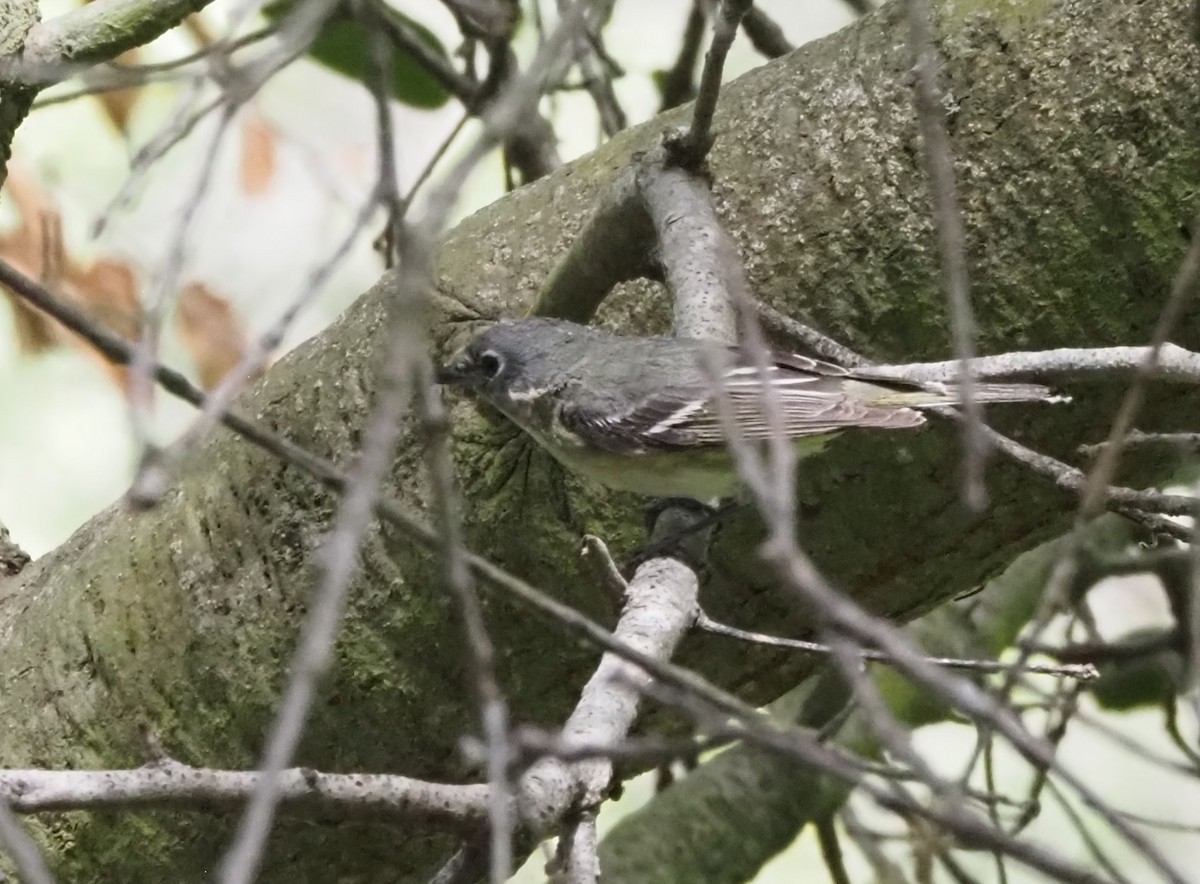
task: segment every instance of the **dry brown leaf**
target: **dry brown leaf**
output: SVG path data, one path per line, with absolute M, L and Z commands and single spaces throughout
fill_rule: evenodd
M 62 290 L 66 297 L 83 307 L 102 325 L 129 341 L 135 341 L 141 333 L 143 314 L 136 274 L 128 263 L 112 259 L 99 259 L 84 269 L 77 266 L 69 268 Z M 79 337 L 55 325 L 67 343 L 79 348 L 96 360 L 101 368 L 122 391 L 128 391 L 128 372 L 127 367 L 113 364 Z
M 260 196 L 268 189 L 275 175 L 277 163 L 277 137 L 273 128 L 258 114 L 248 114 L 244 120 L 242 128 L 240 178 L 243 192 L 250 196 Z
M 101 258 L 85 268 L 74 267 L 69 270 L 65 281 L 68 292 L 75 301 L 106 327 L 128 340 L 135 340 L 141 332 L 142 310 L 136 273 L 128 263 L 110 258 Z
M 61 232 L 61 218 L 29 175 L 18 164 L 11 164 L 5 190 L 21 218 L 20 224 L 13 230 L 0 236 L 0 256 L 27 275 L 40 280 L 52 288 L 61 282 L 64 260 Z M 35 353 L 55 344 L 54 323 L 45 314 L 9 294 L 6 288 L 0 288 L 13 305 L 15 329 L 19 350 L 23 353 Z
M 63 247 L 60 215 L 51 207 L 50 200 L 29 176 L 16 168 L 10 171 L 6 191 L 22 218 L 18 227 L 0 236 L 0 256 L 28 275 L 38 279 L 65 299 L 85 309 L 97 322 L 130 342 L 139 339 L 144 318 L 137 273 L 128 261 L 105 257 L 84 265 L 70 259 Z M 177 318 L 182 343 L 197 365 L 200 382 L 205 389 L 212 389 L 242 357 L 247 347 L 247 334 L 235 309 L 225 300 L 200 283 L 190 283 L 181 292 Z M 108 362 L 90 345 L 42 313 L 0 287 L 0 293 L 9 296 L 15 308 L 17 340 L 23 352 L 38 352 L 53 346 L 67 345 L 78 348 L 94 358 L 117 387 L 128 392 L 128 369 Z
M 16 167 L 10 169 L 5 191 L 20 215 L 20 225 L 0 237 L 0 256 L 30 277 L 37 279 L 64 299 L 85 309 L 99 322 L 128 340 L 134 340 L 140 332 L 142 313 L 136 272 L 128 262 L 115 259 L 101 259 L 85 265 L 71 259 L 63 245 L 61 216 L 52 206 L 50 199 L 23 169 Z M 109 377 L 122 389 L 126 388 L 127 373 L 123 367 L 112 365 L 88 344 L 43 313 L 0 287 L 14 307 L 15 333 L 21 353 L 36 353 L 54 346 L 68 345 L 79 349 L 95 359 Z
M 212 390 L 240 360 L 247 350 L 247 336 L 240 318 L 231 304 L 200 283 L 190 283 L 185 287 L 179 300 L 178 325 L 182 343 L 196 363 L 201 387 L 206 390 Z

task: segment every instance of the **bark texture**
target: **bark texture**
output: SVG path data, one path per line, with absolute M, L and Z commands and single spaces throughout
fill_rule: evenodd
M 0 69 L 0 185 L 5 180 L 11 152 L 12 139 L 20 123 L 28 112 L 36 91 L 13 80 L 10 72 Z M 39 21 L 39 10 L 36 0 L 12 0 L 0 6 L 0 59 L 13 56 L 21 50 L 29 33 Z
M 1145 342 L 1187 241 L 1200 173 L 1200 71 L 1186 3 L 996 1 L 945 6 L 938 24 L 983 353 L 1019 348 Z M 224 435 L 201 450 L 162 507 L 144 514 L 112 507 L 0 590 L 0 755 L 10 767 L 110 767 L 142 763 L 138 725 L 152 727 L 170 753 L 191 764 L 235 767 L 256 762 L 313 580 L 311 562 L 337 503 L 309 479 Z M 949 356 L 948 325 L 911 101 L 903 13 L 893 4 L 732 84 L 721 98 L 712 163 L 721 211 L 760 297 L 884 361 Z M 1074 501 L 1044 480 L 994 460 L 987 475 L 993 505 L 984 518 L 966 519 L 957 499 L 957 432 L 937 425 L 904 434 L 848 434 L 801 466 L 805 543 L 831 577 L 873 609 L 909 619 L 986 579 L 1021 552 L 1060 530 Z M 327 682 L 298 763 L 335 771 L 380 771 L 445 780 L 477 779 L 460 761 L 456 740 L 472 728 L 459 627 L 433 561 L 403 537 L 385 528 L 368 539 L 339 648 L 336 674 Z M 507 425 L 460 402 L 454 408 L 456 448 L 472 548 L 602 619 L 607 603 L 577 553 L 581 533 L 599 533 L 621 554 L 640 542 L 640 501 L 569 477 Z M 599 151 L 481 211 L 446 238 L 440 264 L 440 346 L 450 346 L 491 318 L 522 313 L 614 174 L 687 112 L 681 110 L 624 133 Z M 285 358 L 239 406 L 338 462 L 351 461 L 371 402 L 384 301 L 395 294 L 386 276 L 330 329 Z M 161 812 L 46 815 L 31 825 L 66 881 L 203 881 L 231 831 L 228 817 Z M 277 827 L 263 881 L 422 881 L 452 847 L 447 837 L 412 826 L 308 818 Z M 597 657 L 494 593 L 486 599 L 514 719 L 552 726 L 563 721 Z M 801 633 L 805 619 L 754 556 L 761 527 L 747 515 L 719 530 L 701 599 L 712 616 L 750 628 Z M 1058 456 L 1103 436 L 1121 388 L 1077 385 L 1072 406 L 992 410 L 997 427 Z M 794 656 L 698 637 L 686 642 L 681 661 L 763 703 L 797 682 L 804 664 Z M 633 283 L 604 306 L 600 321 L 627 331 L 663 331 L 671 309 L 653 285 Z M 1194 390 L 1159 387 L 1139 424 L 1145 430 L 1182 428 L 1196 407 Z M 387 489 L 419 511 L 427 502 L 416 434 L 409 434 Z M 1162 475 L 1168 464 L 1143 459 L 1127 482 Z M 1175 341 L 1200 347 L 1194 312 Z

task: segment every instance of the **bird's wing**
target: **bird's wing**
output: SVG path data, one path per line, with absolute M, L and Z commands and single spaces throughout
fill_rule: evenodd
M 621 408 L 602 408 L 576 404 L 563 407 L 561 418 L 565 426 L 590 445 L 618 453 L 696 448 L 723 444 L 725 435 L 720 403 L 709 385 L 699 381 L 654 390 Z M 925 420 L 921 414 L 913 409 L 891 405 L 872 405 L 851 393 L 851 386 L 862 389 L 863 385 L 840 367 L 799 356 L 774 356 L 764 378 L 774 391 L 781 427 L 790 439 L 836 432 L 851 427 L 899 428 L 916 426 Z M 772 423 L 766 416 L 763 393 L 764 375 L 754 366 L 735 364 L 721 377 L 727 405 L 743 439 L 760 442 L 770 437 Z

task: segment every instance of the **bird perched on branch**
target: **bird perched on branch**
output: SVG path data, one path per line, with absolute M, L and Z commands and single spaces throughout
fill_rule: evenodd
M 731 422 L 742 439 L 758 444 L 769 440 L 773 422 L 791 439 L 800 458 L 821 449 L 835 434 L 852 429 L 906 429 L 924 424 L 923 410 L 953 406 L 961 401 L 957 385 L 900 381 L 873 376 L 869 368 L 849 369 L 795 354 L 768 353 L 765 374 L 738 349 L 707 341 L 670 337 L 625 337 L 562 320 L 534 318 L 501 322 L 478 335 L 438 371 L 438 383 L 465 388 L 501 411 L 566 467 L 609 487 L 660 497 L 686 497 L 704 501 L 733 494 L 739 484 L 732 456 L 726 446 L 726 420 Z M 1056 398 L 1048 388 L 1036 384 L 977 383 L 972 390 L 980 402 L 1050 401 Z M 769 405 L 763 388 L 774 391 Z M 766 409 L 778 410 L 774 422 Z

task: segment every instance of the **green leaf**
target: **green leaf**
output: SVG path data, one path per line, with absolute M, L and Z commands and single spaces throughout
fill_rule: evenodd
M 358 81 L 371 88 L 369 32 L 361 21 L 338 10 L 324 24 L 309 49 L 309 56 L 318 63 L 344 76 Z M 446 89 L 409 54 L 400 47 L 394 47 L 392 54 L 392 96 L 401 103 L 418 108 L 431 109 L 444 105 L 451 96 Z M 434 34 L 422 25 L 390 7 L 387 13 L 403 24 L 434 54 L 449 62 L 445 48 Z M 293 9 L 294 0 L 282 0 L 263 7 L 263 13 L 270 21 L 279 21 Z

